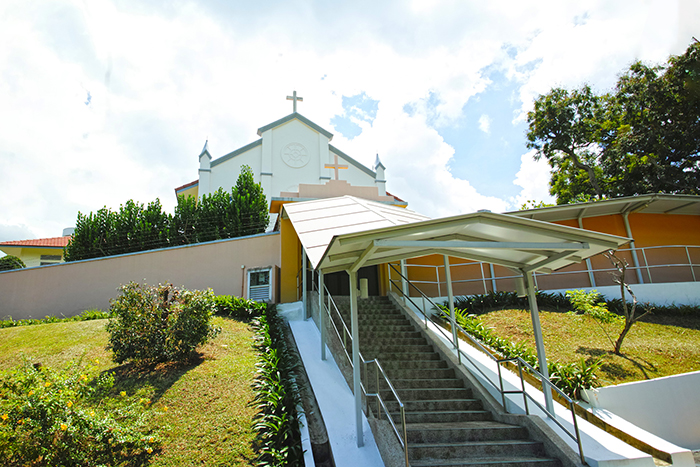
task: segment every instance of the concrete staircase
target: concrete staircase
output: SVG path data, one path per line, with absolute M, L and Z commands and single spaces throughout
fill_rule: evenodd
M 360 351 L 365 359 L 378 359 L 405 405 L 410 466 L 490 466 L 509 467 L 514 466 L 561 467 L 560 461 L 546 456 L 542 443 L 529 439 L 526 428 L 495 421 L 492 413 L 485 409 L 475 390 L 462 380 L 421 333 L 385 296 L 359 300 Z M 401 427 L 399 407 L 387 386 L 380 383 L 380 392 L 397 427 Z M 350 325 L 349 299 L 342 297 L 335 298 L 346 324 Z M 369 391 L 374 391 L 374 372 L 370 369 Z

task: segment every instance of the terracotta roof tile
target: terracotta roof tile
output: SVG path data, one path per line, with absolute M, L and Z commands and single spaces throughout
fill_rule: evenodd
M 65 236 L 63 237 L 58 237 L 38 239 L 22 240 L 14 241 L 0 242 L 0 246 L 22 246 L 45 247 L 65 247 L 68 243 L 71 237 L 72 236 Z

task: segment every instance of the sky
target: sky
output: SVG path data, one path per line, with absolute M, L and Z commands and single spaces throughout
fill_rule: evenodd
M 408 202 L 409 208 L 434 218 L 486 209 L 498 212 L 518 209 L 526 200 L 553 202 L 548 192 L 549 167 L 526 148 L 527 114 L 537 96 L 555 87 L 576 88 L 586 83 L 601 92 L 611 89 L 620 73 L 637 59 L 655 65 L 685 51 L 693 36 L 700 37 L 700 2 L 687 0 L 551 1 L 442 1 L 438 0 L 354 1 L 269 0 L 264 2 L 163 0 L 146 2 L 134 0 L 3 0 L 0 4 L 0 241 L 60 236 L 64 227 L 74 226 L 78 212 L 87 213 L 105 207 L 116 209 L 129 198 L 145 204 L 158 198 L 169 213 L 176 203 L 174 188 L 197 179 L 198 156 L 206 140 L 215 159 L 257 139 L 256 129 L 292 113 L 291 103 L 285 98 L 295 90 L 303 99 L 297 111 L 335 135 L 331 144 L 371 168 L 377 154 L 386 168 L 387 190 Z

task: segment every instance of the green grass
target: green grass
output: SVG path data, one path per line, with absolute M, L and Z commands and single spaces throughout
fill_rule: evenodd
M 160 416 L 154 418 L 163 429 L 164 446 L 148 465 L 155 466 L 187 466 L 191 465 L 226 466 L 250 465 L 253 458 L 252 443 L 254 436 L 251 426 L 254 410 L 248 406 L 253 397 L 251 384 L 255 371 L 255 355 L 252 346 L 252 331 L 247 324 L 229 318 L 215 317 L 214 323 L 222 328 L 222 332 L 211 342 L 201 348 L 197 357 L 187 364 L 175 365 L 160 365 L 147 369 L 137 369 L 129 365 L 116 365 L 111 361 L 110 352 L 105 350 L 108 336 L 104 329 L 107 320 L 56 323 L 0 329 L 0 371 L 19 365 L 25 356 L 46 366 L 60 367 L 72 360 L 80 358 L 99 361 L 100 370 L 114 371 L 116 379 L 114 390 L 152 400 L 152 410 L 160 411 Z
M 603 364 L 598 374 L 602 386 L 655 378 L 700 370 L 700 316 L 695 315 L 681 316 L 653 316 L 635 324 L 625 339 L 622 348 L 622 356 L 615 355 L 611 344 L 596 321 L 586 316 L 540 311 L 547 360 L 558 360 L 562 362 L 578 361 L 582 358 L 589 360 L 600 358 Z M 521 310 L 501 310 L 484 314 L 479 317 L 485 325 L 492 327 L 497 335 L 518 342 L 525 342 L 530 348 L 535 349 L 530 312 Z M 614 343 L 620 330 L 613 325 L 604 325 Z

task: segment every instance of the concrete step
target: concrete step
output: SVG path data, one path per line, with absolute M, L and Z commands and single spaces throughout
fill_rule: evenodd
M 492 415 L 489 411 L 483 410 L 466 410 L 462 411 L 452 410 L 450 411 L 432 411 L 410 412 L 405 413 L 407 424 L 420 423 L 435 423 L 458 422 L 487 421 L 492 419 Z M 400 412 L 392 412 L 391 415 L 395 423 L 400 424 L 401 420 Z
M 409 459 L 447 459 L 480 458 L 494 457 L 498 458 L 519 457 L 540 457 L 545 455 L 542 443 L 528 440 L 496 440 L 494 441 L 475 441 L 456 443 L 431 443 L 409 444 Z
M 407 425 L 407 436 L 409 444 L 414 443 L 459 442 L 516 439 L 526 439 L 528 435 L 527 431 L 524 427 L 493 421 L 476 421 L 472 422 L 448 423 L 427 423 Z
M 423 388 L 430 389 L 440 389 L 447 388 L 451 389 L 456 388 L 464 388 L 464 384 L 463 381 L 456 378 L 440 379 L 427 379 L 409 378 L 407 379 L 392 379 L 391 382 L 396 389 L 409 389 L 407 388 L 419 389 Z
M 483 406 L 480 400 L 474 399 L 459 399 L 455 400 L 436 400 L 414 401 L 403 401 L 405 410 L 409 412 L 431 411 L 468 410 L 483 410 Z M 390 412 L 399 412 L 398 402 L 394 400 L 385 401 L 387 408 Z M 434 441 L 440 438 L 436 438 Z
M 411 467 L 469 467 L 482 466 L 505 467 L 561 467 L 560 460 L 542 457 L 530 457 L 518 456 L 516 457 L 501 457 L 479 458 L 457 459 L 446 460 L 444 459 L 424 459 L 411 461 Z
M 362 354 L 367 358 L 378 358 L 383 366 L 392 362 L 399 363 L 417 361 L 441 361 L 439 354 L 433 351 L 427 351 L 411 353 L 412 352 L 396 352 L 380 351 L 373 354 Z
M 423 337 L 404 337 L 401 334 L 401 337 L 388 338 L 382 338 L 371 335 L 364 336 L 360 335 L 360 346 L 368 349 L 384 347 L 387 343 L 393 346 L 399 345 L 402 346 L 410 346 L 417 345 L 415 346 L 427 345 L 427 340 Z
M 472 394 L 470 389 L 462 388 L 436 388 L 432 389 L 424 388 L 405 388 L 403 389 L 397 389 L 398 394 L 402 401 L 418 401 L 448 399 L 470 399 Z M 379 392 L 383 395 L 391 391 L 386 390 L 382 390 Z
M 448 368 L 447 362 L 444 361 L 438 358 L 433 359 L 417 360 L 418 359 L 406 360 L 380 360 L 381 365 L 385 371 L 390 372 L 395 370 L 400 371 L 410 371 L 415 369 L 422 370 L 443 370 Z
M 399 343 L 395 344 L 393 343 L 386 344 L 382 343 L 378 343 L 374 345 L 368 345 L 362 346 L 362 341 L 360 344 L 360 349 L 363 354 L 376 354 L 401 353 L 410 355 L 414 355 L 420 353 L 435 353 L 433 347 L 425 342 L 422 344 L 410 344 L 406 345 Z
M 415 368 L 412 369 L 404 368 L 399 369 L 395 368 L 386 368 L 382 362 L 383 366 L 387 375 L 392 381 L 396 379 L 409 379 L 413 378 L 420 379 L 437 379 L 454 378 L 455 374 L 454 370 L 449 368 L 419 369 Z

